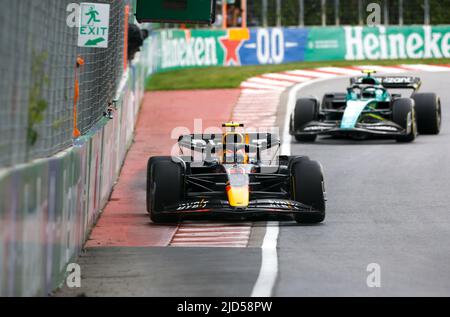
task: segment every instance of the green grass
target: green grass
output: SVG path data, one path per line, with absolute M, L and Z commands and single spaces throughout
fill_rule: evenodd
M 299 69 L 332 66 L 345 66 L 374 64 L 381 65 L 416 64 L 450 64 L 450 59 L 430 59 L 428 60 L 400 60 L 378 61 L 354 61 L 356 62 L 342 61 L 314 62 L 305 62 L 277 65 L 230 67 L 213 67 L 184 69 L 160 73 L 154 75 L 147 81 L 147 90 L 153 91 L 158 90 L 176 90 L 199 89 L 212 89 L 235 88 L 239 87 L 240 83 L 251 77 L 267 73 L 278 72 Z

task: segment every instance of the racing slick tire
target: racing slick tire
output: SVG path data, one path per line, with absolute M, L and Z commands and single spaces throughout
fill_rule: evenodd
M 425 134 L 436 135 L 440 133 L 441 123 L 441 103 L 440 99 L 436 94 L 432 93 L 417 93 L 413 94 L 412 98 L 415 102 L 416 117 L 417 122 L 417 126 L 419 134 Z
M 406 130 L 408 128 L 409 120 L 412 120 L 412 127 L 409 133 L 405 135 L 401 135 L 396 137 L 397 142 L 411 142 L 415 140 L 417 133 L 417 126 L 414 102 L 411 98 L 401 98 L 395 100 L 393 104 L 393 122 L 394 122 Z
M 181 159 L 180 162 L 175 162 L 172 157 L 169 156 L 165 157 L 153 157 L 149 159 L 147 170 L 147 210 L 153 223 L 171 223 L 179 221 L 179 215 L 168 215 L 163 212 L 165 206 L 177 204 L 182 198 L 184 193 L 184 170 Z
M 294 132 L 299 130 L 303 126 L 308 123 L 317 119 L 319 107 L 318 102 L 314 99 L 305 98 L 301 98 L 297 100 L 294 112 L 292 127 Z M 318 135 L 295 135 L 295 139 L 300 142 L 314 142 Z
M 307 157 L 299 157 L 291 161 L 290 168 L 292 182 L 291 189 L 291 199 L 301 203 L 307 206 L 310 206 L 315 210 L 311 212 L 296 213 L 294 217 L 297 223 L 306 224 L 314 224 L 323 222 L 325 218 L 326 210 L 324 180 L 322 166 L 316 161 L 311 160 Z

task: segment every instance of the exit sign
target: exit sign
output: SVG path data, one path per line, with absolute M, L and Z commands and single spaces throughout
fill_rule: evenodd
M 210 24 L 214 23 L 215 17 L 215 12 L 216 0 L 137 0 L 136 15 L 138 22 L 157 22 L 178 23 L 201 24 Z

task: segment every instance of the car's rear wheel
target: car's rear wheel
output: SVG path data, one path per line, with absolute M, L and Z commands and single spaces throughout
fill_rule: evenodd
M 308 206 L 312 207 L 313 211 L 298 213 L 295 215 L 295 219 L 298 223 L 311 224 L 319 223 L 324 221 L 326 212 L 325 193 L 324 179 L 321 165 L 317 161 L 313 161 L 306 157 L 300 157 L 292 161 L 290 168 L 291 172 L 291 198 L 296 201 Z
M 147 171 L 147 210 L 150 214 L 151 220 L 155 223 L 171 223 L 180 221 L 178 215 L 169 215 L 164 213 L 165 208 L 169 206 L 175 206 L 182 198 L 184 194 L 184 169 L 182 163 L 174 161 L 172 157 L 153 157 L 149 159 Z
M 417 127 L 415 111 L 414 104 L 413 100 L 408 98 L 403 98 L 397 99 L 393 102 L 393 122 L 404 128 L 407 133 L 396 138 L 398 142 L 411 142 L 415 140 L 417 133 Z
M 314 134 L 312 135 L 295 135 L 295 132 L 298 131 L 306 124 L 317 119 L 318 115 L 318 104 L 315 99 L 299 98 L 296 103 L 292 125 L 293 131 L 294 131 L 295 139 L 300 142 L 314 142 L 318 136 Z
M 412 96 L 415 102 L 415 106 L 417 121 L 417 125 L 419 134 L 428 134 L 435 135 L 440 133 L 441 123 L 441 103 L 440 99 L 436 94 L 432 93 L 417 93 Z

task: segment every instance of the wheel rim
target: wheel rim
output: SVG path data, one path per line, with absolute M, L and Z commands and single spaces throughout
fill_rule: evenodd
M 440 130 L 441 124 L 441 104 L 439 99 L 438 104 L 438 105 L 436 113 L 437 125 L 437 129 Z

